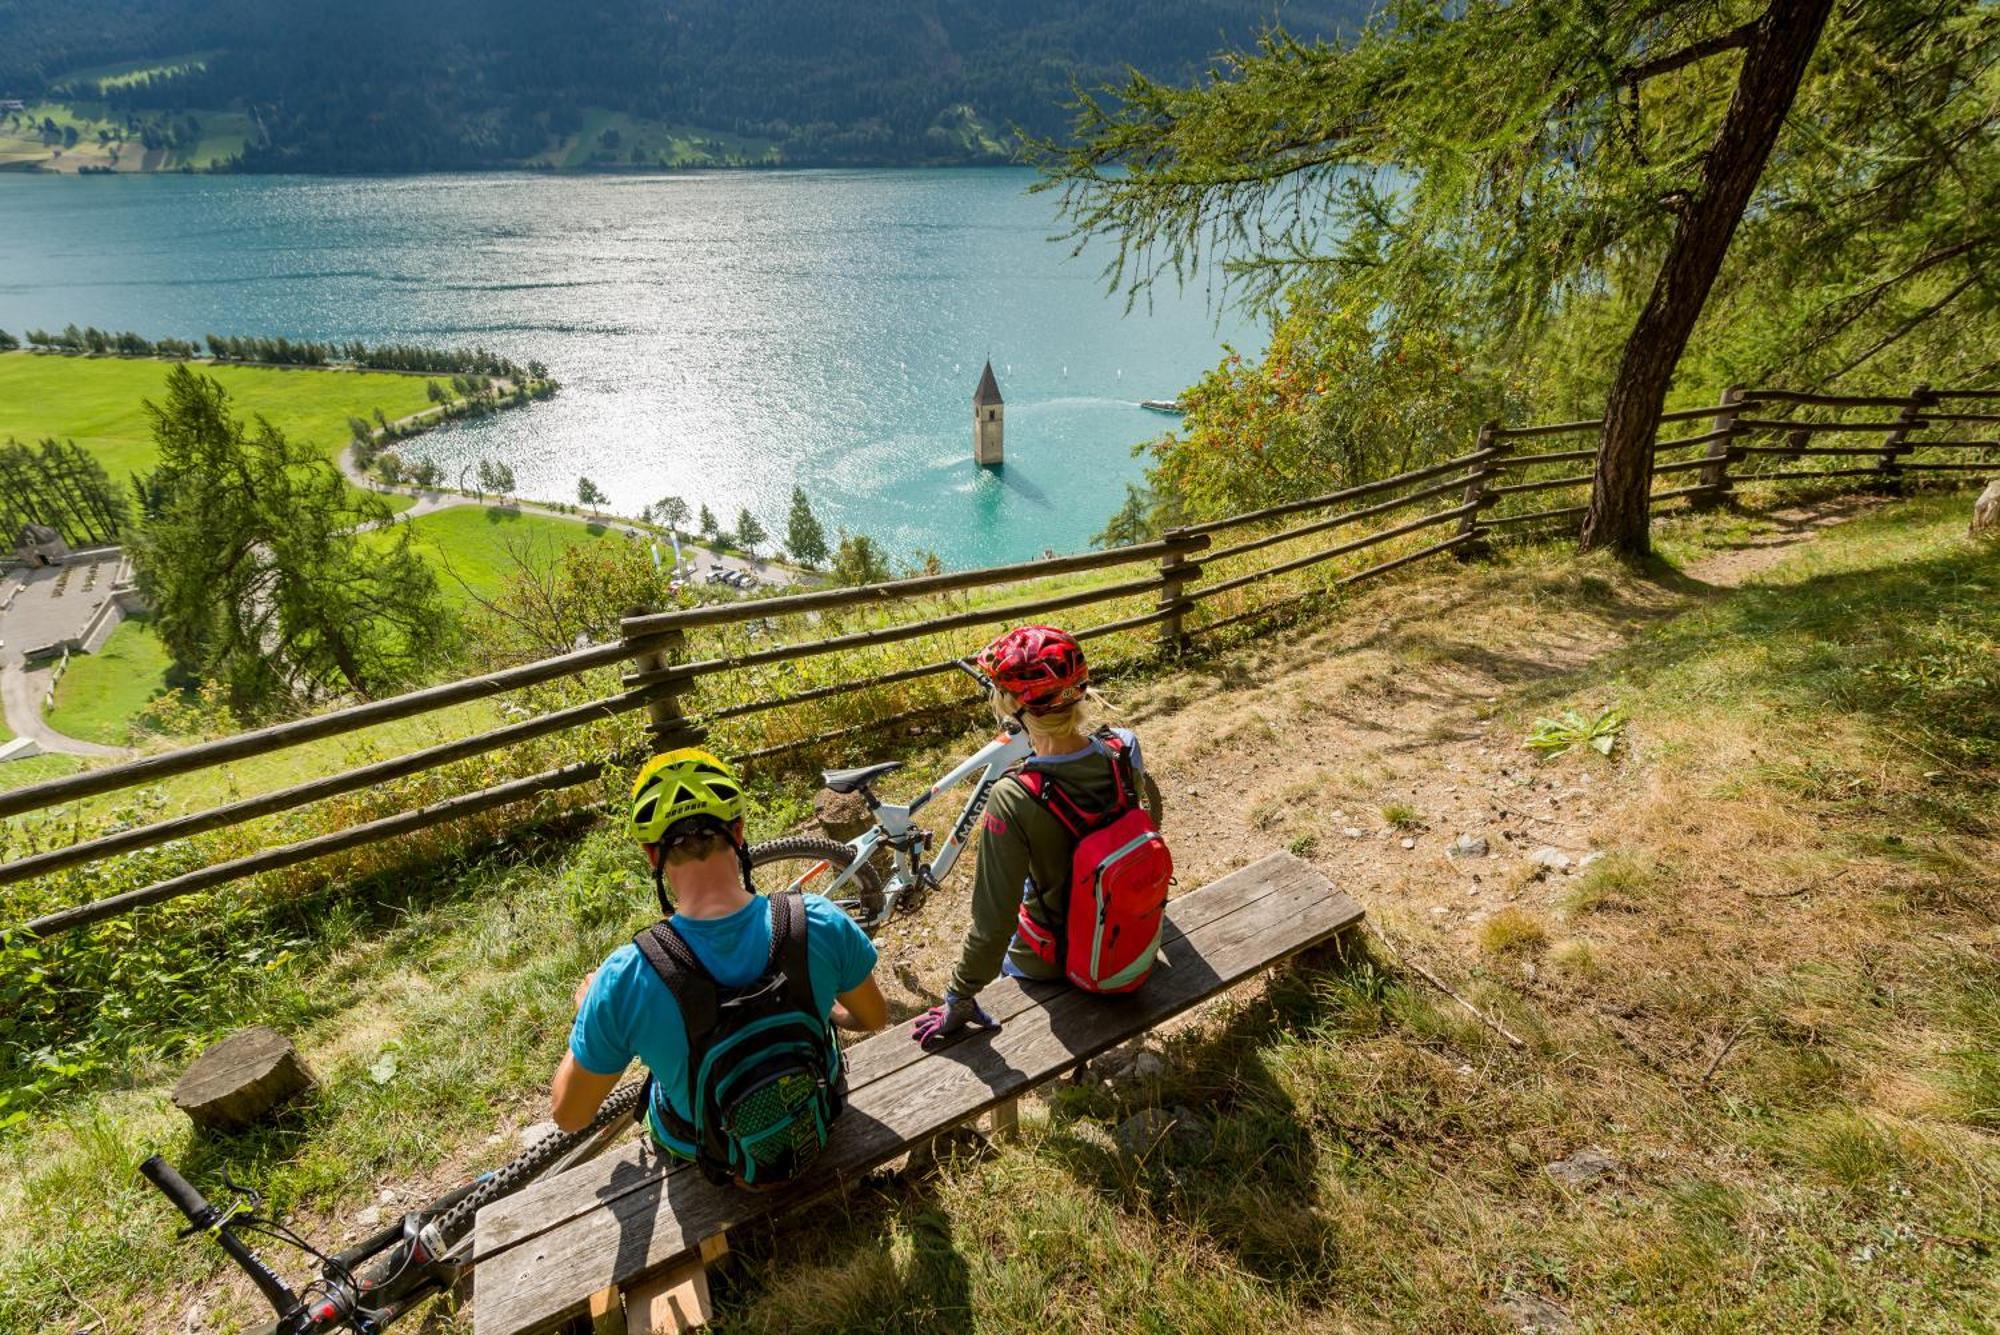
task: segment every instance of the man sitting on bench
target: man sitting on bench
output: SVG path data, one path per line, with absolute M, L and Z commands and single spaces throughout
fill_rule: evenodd
M 655 757 L 641 769 L 632 793 L 631 828 L 646 851 L 665 918 L 614 952 L 579 987 L 569 1049 L 552 1079 L 553 1120 L 565 1132 L 587 1126 L 635 1056 L 651 1077 L 645 1116 L 654 1141 L 670 1155 L 697 1162 L 712 1180 L 756 1188 L 778 1186 L 801 1173 L 823 1145 L 846 1096 L 843 1063 L 833 1027 L 872 1032 L 888 1023 L 888 1005 L 873 977 L 875 946 L 843 911 L 819 895 L 759 897 L 750 884 L 741 782 L 725 763 L 704 752 L 686 748 Z

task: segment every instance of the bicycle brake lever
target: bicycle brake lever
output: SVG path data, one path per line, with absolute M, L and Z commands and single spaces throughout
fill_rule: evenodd
M 992 681 L 971 661 L 963 659 L 953 660 L 953 666 L 964 672 L 980 684 L 983 690 L 990 694 L 994 689 Z
M 264 1199 L 261 1193 L 254 1188 L 241 1185 L 234 1181 L 225 1170 L 222 1174 L 222 1181 L 225 1188 L 240 1197 L 246 1200 L 252 1209 L 261 1207 Z

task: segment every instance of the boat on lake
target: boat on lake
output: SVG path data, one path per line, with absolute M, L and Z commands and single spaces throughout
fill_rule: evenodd
M 1185 411 L 1177 399 L 1149 399 L 1141 401 L 1139 405 L 1142 409 L 1167 414 L 1180 415 Z

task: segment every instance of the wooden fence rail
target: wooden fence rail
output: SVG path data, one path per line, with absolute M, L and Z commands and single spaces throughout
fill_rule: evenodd
M 1595 459 L 1594 447 L 1516 453 L 1514 442 L 1600 430 L 1602 419 L 1533 425 L 1486 424 L 1470 452 L 1388 477 L 1171 531 L 1150 543 L 988 568 L 626 617 L 616 642 L 0 793 L 0 818 L 39 811 L 534 687 L 609 681 L 609 669 L 622 669 L 614 691 L 460 738 L 154 822 L 98 832 L 0 864 L 0 885 L 30 881 L 399 781 L 508 748 L 644 713 L 654 742 L 698 739 L 716 725 L 944 676 L 958 665 L 949 654 L 877 671 L 848 671 L 831 681 L 763 687 L 750 699 L 703 700 L 707 683 L 837 655 L 950 636 L 974 627 L 1102 607 L 1111 619 L 1081 626 L 1079 637 L 1094 640 L 1150 632 L 1141 653 L 1174 653 L 1192 637 L 1273 616 L 1329 593 L 1434 557 L 1475 552 L 1493 532 L 1575 524 L 1588 508 L 1579 503 L 1518 510 L 1515 497 L 1589 487 L 1591 473 L 1544 471 Z M 1695 482 L 1654 491 L 1652 500 L 1713 504 L 1739 484 L 1867 477 L 1892 490 L 1905 473 L 1997 472 L 2000 464 L 1922 456 L 1921 451 L 2000 451 L 2000 440 L 1929 439 L 1932 427 L 2000 422 L 2000 412 L 1945 410 L 1942 403 L 2000 401 L 2000 391 L 1919 388 L 1904 397 L 1734 387 L 1716 404 L 1663 413 L 1660 422 L 1707 422 L 1705 430 L 1655 443 L 1656 456 L 1704 446 L 1693 456 L 1655 460 L 1655 477 L 1697 473 Z M 604 747 L 596 754 L 175 875 L 110 897 L 45 913 L 19 925 L 35 937 L 86 926 L 124 912 L 590 784 L 622 759 Z M 739 751 L 738 759 L 757 760 L 838 742 L 969 702 L 943 695 L 928 704 Z M 756 648 L 742 638 L 790 617 L 807 626 L 854 613 L 883 621 Z M 927 617 L 912 614 L 917 601 L 978 592 L 1003 598 Z M 1311 538 L 1412 510 L 1417 513 L 1328 546 L 1309 546 Z M 1051 590 L 1049 580 L 1123 570 L 1132 577 Z M 1383 546 L 1391 549 L 1360 569 L 1323 569 L 1332 561 Z M 1892 421 L 1793 417 L 1797 412 L 1865 413 L 1894 409 Z M 1818 468 L 1784 466 L 1819 459 L 1873 459 L 1867 466 Z M 1808 444 L 1814 436 L 1879 435 L 1851 446 Z M 1746 434 L 1784 432 L 1785 444 L 1744 444 Z M 1280 558 L 1245 568 L 1247 557 L 1282 548 Z M 1416 536 L 1448 524 L 1450 535 L 1428 542 Z M 1277 594 L 1243 604 L 1246 590 Z M 1229 545 L 1215 546 L 1216 535 L 1241 532 Z M 59 837 L 50 821 L 34 837 Z

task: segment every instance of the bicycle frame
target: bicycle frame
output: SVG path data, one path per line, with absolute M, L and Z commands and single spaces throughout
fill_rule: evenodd
M 895 867 L 884 886 L 881 908 L 859 924 L 871 934 L 893 914 L 899 902 L 911 894 L 928 892 L 950 875 L 996 785 L 1011 768 L 1034 753 L 1024 730 L 1014 725 L 959 764 L 907 805 L 885 804 L 863 789 L 876 824 L 848 844 L 855 854 L 847 869 L 819 893 L 840 904 L 840 889 L 852 882 L 858 871 L 885 845 L 892 851 Z M 920 859 L 929 848 L 931 835 L 914 824 L 913 816 L 933 800 L 975 776 L 979 778 L 950 831 L 928 862 Z

